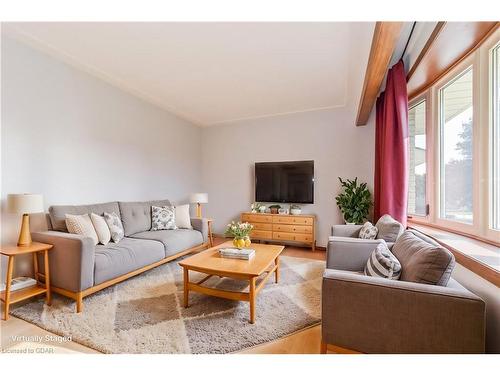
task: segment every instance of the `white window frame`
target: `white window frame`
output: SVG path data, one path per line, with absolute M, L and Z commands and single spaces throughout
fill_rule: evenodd
M 480 67 L 483 74 L 481 74 L 481 88 L 480 92 L 481 110 L 485 115 L 483 120 L 488 126 L 481 127 L 482 137 L 487 140 L 487 148 L 485 146 L 482 154 L 483 160 L 481 172 L 481 180 L 486 182 L 482 188 L 483 203 L 484 211 L 483 209 L 482 222 L 480 236 L 496 242 L 500 242 L 500 230 L 492 227 L 494 214 L 493 205 L 494 200 L 493 183 L 494 176 L 493 169 L 494 137 L 494 118 L 493 89 L 492 85 L 493 81 L 493 60 L 492 51 L 498 46 L 500 46 L 500 29 L 496 29 L 498 30 L 483 44 L 479 50 Z
M 429 214 L 424 217 L 411 214 L 408 219 L 412 222 L 421 223 L 470 236 L 474 238 L 491 242 L 500 245 L 500 230 L 492 229 L 493 183 L 493 168 L 492 164 L 493 148 L 493 131 L 492 62 L 491 52 L 500 42 L 500 27 L 477 49 L 459 62 L 442 77 L 423 93 L 413 98 L 409 103 L 409 107 L 426 100 L 426 128 L 427 148 L 426 157 L 427 169 L 426 200 L 429 207 Z M 472 67 L 473 71 L 473 207 L 473 223 L 469 224 L 451 220 L 440 217 L 441 169 L 440 160 L 441 146 L 440 95 L 441 89 L 464 72 L 468 67 Z
M 472 234 L 476 232 L 478 222 L 477 201 L 478 193 L 477 184 L 473 184 L 473 220 L 472 224 L 446 219 L 441 217 L 442 201 L 441 203 L 442 179 L 441 161 L 442 153 L 441 145 L 442 135 L 442 130 L 441 107 L 442 102 L 441 91 L 449 85 L 453 81 L 463 75 L 467 70 L 472 69 L 473 75 L 473 114 L 472 118 L 473 128 L 473 181 L 477 181 L 477 159 L 476 154 L 478 149 L 477 136 L 477 125 L 478 121 L 477 108 L 477 96 L 476 92 L 477 72 L 474 56 L 471 56 L 458 65 L 446 75 L 433 87 L 434 95 L 433 105 L 435 114 L 434 116 L 435 126 L 434 133 L 436 138 L 435 149 L 435 157 L 433 161 L 435 168 L 434 178 L 436 182 L 435 201 L 435 222 L 440 226 Z
M 429 209 L 426 215 L 410 214 L 409 212 L 408 216 L 413 222 L 429 223 L 431 215 L 432 206 L 430 201 L 431 193 L 433 188 L 432 179 L 432 167 L 431 150 L 433 146 L 432 136 L 430 136 L 432 131 L 431 126 L 432 115 L 431 110 L 431 99 L 429 89 L 411 100 L 408 107 L 409 109 L 425 101 L 425 120 L 426 142 L 426 195 L 425 200 L 426 204 Z

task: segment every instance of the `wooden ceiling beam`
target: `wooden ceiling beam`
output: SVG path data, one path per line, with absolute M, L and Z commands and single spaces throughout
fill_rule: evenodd
M 389 64 L 400 35 L 404 22 L 377 22 L 375 28 L 367 67 L 364 80 L 363 88 L 358 109 L 356 124 L 358 126 L 366 125 L 372 109 L 374 105 L 384 77 L 389 67 Z

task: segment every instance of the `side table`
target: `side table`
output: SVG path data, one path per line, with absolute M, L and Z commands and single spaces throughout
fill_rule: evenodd
M 0 300 L 4 302 L 4 320 L 8 320 L 10 305 L 23 300 L 42 294 L 46 294 L 46 301 L 47 305 L 51 305 L 50 278 L 48 252 L 54 245 L 36 242 L 32 242 L 29 246 L 8 246 L 0 248 L 0 254 L 4 255 L 8 257 L 8 261 L 6 285 L 6 289 L 0 293 Z M 11 287 L 14 264 L 14 260 L 17 255 L 22 255 L 25 254 L 32 254 L 34 265 L 34 273 L 37 284 L 29 287 L 14 291 L 10 291 Z M 39 282 L 38 261 L 37 254 L 43 251 L 44 259 L 45 283 L 43 284 Z

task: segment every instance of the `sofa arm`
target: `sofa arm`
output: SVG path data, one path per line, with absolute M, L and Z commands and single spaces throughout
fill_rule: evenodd
M 323 277 L 322 296 L 322 338 L 324 342 L 367 353 L 483 353 L 485 349 L 485 302 L 478 297 L 462 287 L 445 287 L 366 276 L 343 271 L 326 270 Z
M 32 237 L 34 241 L 52 244 L 53 248 L 49 253 L 49 261 L 51 278 L 51 285 L 74 292 L 78 292 L 94 286 L 94 280 L 95 247 L 92 238 L 68 233 L 55 231 L 33 232 Z M 39 269 L 43 271 L 43 264 Z
M 380 239 L 369 240 L 356 238 L 342 237 L 335 237 L 331 236 L 327 246 L 327 257 L 326 268 L 352 271 L 363 271 L 369 257 L 374 250 L 380 243 L 384 242 L 384 240 Z
M 332 231 L 331 235 L 333 236 L 340 237 L 349 237 L 358 238 L 362 225 L 333 225 L 332 227 Z
M 202 233 L 203 239 L 205 243 L 208 242 L 208 219 L 206 218 L 191 218 L 191 224 L 195 230 L 196 230 Z

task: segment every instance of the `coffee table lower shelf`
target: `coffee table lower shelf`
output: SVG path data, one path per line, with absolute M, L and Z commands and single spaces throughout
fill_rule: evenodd
M 233 274 L 229 272 L 216 272 L 194 267 L 190 267 L 182 265 L 184 273 L 184 307 L 189 308 L 189 292 L 191 291 L 211 296 L 233 300 L 249 302 L 250 306 L 250 323 L 255 323 L 255 307 L 257 295 L 264 286 L 273 273 L 275 276 L 275 282 L 279 283 L 279 258 L 276 258 L 273 266 L 260 275 L 245 276 L 237 273 Z M 242 280 L 247 280 L 249 283 L 249 292 L 238 292 L 208 287 L 201 285 L 214 276 L 225 277 Z M 189 281 L 189 272 L 190 270 L 207 274 L 207 276 L 195 283 Z M 257 280 L 262 274 L 266 275 L 257 284 Z

